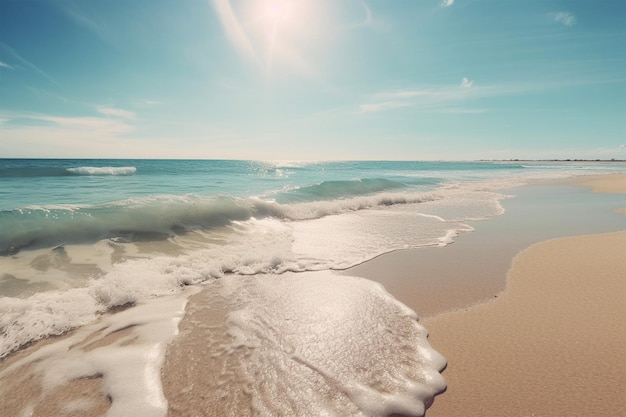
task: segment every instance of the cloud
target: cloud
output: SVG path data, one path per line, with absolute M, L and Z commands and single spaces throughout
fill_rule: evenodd
M 432 109 L 436 106 L 450 106 L 473 97 L 481 96 L 481 91 L 475 88 L 469 89 L 474 82 L 464 77 L 460 86 L 436 86 L 419 89 L 411 89 L 383 92 L 373 95 L 370 103 L 362 104 L 358 106 L 361 113 L 382 111 L 396 108 L 420 106 L 424 108 Z M 454 112 L 458 113 L 465 112 L 455 107 Z
M 87 150 L 93 155 L 101 155 L 110 154 L 111 149 L 122 149 L 128 140 L 126 135 L 135 130 L 125 119 L 102 117 L 65 117 L 42 114 L 20 113 L 7 113 L 0 116 L 3 122 L 0 126 L 0 136 L 5 139 L 1 145 L 4 154 L 23 155 L 32 155 L 33 151 L 41 155 L 56 156 L 68 155 Z
M 473 81 L 464 76 L 460 84 L 431 86 L 421 88 L 385 91 L 371 95 L 367 103 L 358 105 L 358 113 L 370 113 L 410 107 L 422 112 L 438 112 L 462 114 L 484 113 L 490 110 L 481 102 L 480 107 L 476 106 L 469 107 L 469 103 L 473 102 L 478 105 L 477 100 L 487 99 L 495 97 L 512 96 L 526 94 L 534 94 L 554 89 L 566 88 L 575 84 L 566 81 L 555 83 L 534 84 L 522 83 L 496 84 L 484 85 L 486 84 L 475 85 Z
M 0 68 L 4 68 L 13 69 L 13 67 L 1 61 L 0 62 Z
M 570 27 L 576 24 L 576 17 L 572 14 L 568 12 L 557 12 L 552 14 L 554 21 L 562 24 L 566 26 Z
M 377 112 L 390 109 L 404 107 L 410 107 L 414 105 L 414 103 L 407 101 L 386 101 L 382 102 L 367 104 L 363 104 L 359 106 L 359 112 L 362 113 Z
M 38 73 L 51 82 L 59 86 L 59 83 L 51 77 L 45 72 L 32 63 L 21 56 L 13 49 L 6 44 L 0 41 L 0 51 L 5 51 L 9 53 L 12 57 L 18 61 L 23 65 Z
M 58 6 L 63 13 L 71 20 L 76 24 L 86 29 L 97 36 L 99 38 L 104 41 L 107 41 L 106 33 L 102 25 L 99 24 L 82 13 L 75 9 L 70 8 L 68 4 L 58 4 Z
M 453 5 L 455 0 L 442 0 L 441 5 L 441 6 L 445 7 L 449 7 Z
M 106 116 L 120 118 L 124 119 L 131 120 L 135 118 L 135 113 L 127 110 L 117 108 L 102 106 L 98 106 L 97 109 L 99 113 Z

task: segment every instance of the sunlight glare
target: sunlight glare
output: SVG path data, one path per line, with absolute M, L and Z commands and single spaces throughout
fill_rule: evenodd
M 296 0 L 261 0 L 259 3 L 259 9 L 258 13 L 261 25 L 268 30 L 281 32 L 290 31 L 295 31 L 299 25 L 303 25 L 302 17 Z
M 282 0 L 270 0 L 266 5 L 266 17 L 274 24 L 287 24 L 294 19 L 294 13 L 293 2 Z
M 310 76 L 316 72 L 308 55 L 319 45 L 323 5 L 322 0 L 244 0 L 241 4 L 241 26 L 246 37 L 253 46 L 257 56 L 262 64 L 267 75 L 275 74 L 286 69 Z

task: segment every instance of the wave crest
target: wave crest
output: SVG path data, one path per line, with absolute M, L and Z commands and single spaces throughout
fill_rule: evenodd
M 282 193 L 277 196 L 277 201 L 284 203 L 341 199 L 392 191 L 408 187 L 403 183 L 382 178 L 366 178 L 364 179 L 329 181 L 324 181 L 318 184 L 293 189 L 286 193 Z
M 136 167 L 131 166 L 125 167 L 101 167 L 85 166 L 83 167 L 67 168 L 66 171 L 74 175 L 95 176 L 105 176 L 109 175 L 114 176 L 125 176 L 134 175 L 137 171 Z
M 95 206 L 77 207 L 33 207 L 0 212 L 0 229 L 4 230 L 0 238 L 0 255 L 10 255 L 27 248 L 49 247 L 61 244 L 74 243 L 119 237 L 132 240 L 155 240 L 162 239 L 191 230 L 202 229 L 211 229 L 250 219 L 274 218 L 287 221 L 311 220 L 333 215 L 384 206 L 425 202 L 439 198 L 431 193 L 383 193 L 375 195 L 336 200 L 288 204 L 262 200 L 258 198 L 242 199 L 231 197 L 205 197 L 193 195 L 181 196 L 162 196 L 146 198 L 137 198 Z

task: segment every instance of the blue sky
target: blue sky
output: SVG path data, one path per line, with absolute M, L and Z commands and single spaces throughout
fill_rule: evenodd
M 393 159 L 626 158 L 626 2 L 620 0 L 54 0 L 0 0 L 0 157 L 226 158 L 231 159 Z

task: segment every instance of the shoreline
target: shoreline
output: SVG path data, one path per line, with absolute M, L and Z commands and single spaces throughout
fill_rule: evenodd
M 425 414 L 430 417 L 460 417 L 469 416 L 494 417 L 564 417 L 572 415 L 590 415 L 606 417 L 626 417 L 626 403 L 622 391 L 626 383 L 626 355 L 622 352 L 626 341 L 626 328 L 621 321 L 626 315 L 623 297 L 626 292 L 626 281 L 622 276 L 626 268 L 626 238 L 623 195 L 626 191 L 626 173 L 575 177 L 558 183 L 530 185 L 513 190 L 521 199 L 506 200 L 507 211 L 500 218 L 490 219 L 446 248 L 430 248 L 402 251 L 385 255 L 346 272 L 382 282 L 394 296 L 420 313 L 421 321 L 428 330 L 430 345 L 447 358 L 448 365 L 443 374 L 449 387 Z M 557 202 L 548 222 L 547 232 L 543 233 L 528 219 L 537 209 L 538 193 L 543 193 L 543 204 L 557 190 L 586 209 L 585 216 L 578 218 Z M 609 193 L 618 198 L 608 205 L 590 205 L 600 197 L 599 193 Z M 574 229 L 561 230 L 560 217 L 565 217 L 565 223 L 578 222 Z M 517 233 L 510 236 L 506 234 L 514 223 L 521 223 Z M 444 280 L 444 288 L 433 281 L 432 274 Z M 586 227 L 580 223 L 590 218 L 591 209 L 593 222 Z M 592 281 L 597 275 L 604 278 L 600 285 Z M 618 223 L 603 223 L 608 218 L 616 219 Z M 454 296 L 443 300 L 451 290 Z M 416 281 L 421 275 L 430 278 Z M 437 298 L 439 305 L 428 298 Z
M 515 256 L 506 277 L 506 289 L 495 298 L 465 310 L 455 310 L 425 319 L 424 323 L 430 333 L 429 342 L 448 359 L 448 367 L 444 373 L 449 388 L 428 411 L 428 417 L 445 417 L 471 415 L 486 417 L 507 417 L 591 415 L 603 417 L 626 417 L 626 400 L 623 396 L 623 388 L 626 384 L 626 355 L 623 350 L 626 340 L 626 328 L 622 321 L 626 314 L 623 296 L 626 292 L 626 260 L 623 256 L 626 245 L 626 230 L 611 233 L 591 234 L 552 239 L 533 244 Z M 575 178 L 571 183 L 591 188 L 591 192 L 626 193 L 626 175 Z
M 604 174 L 600 175 L 585 175 L 554 181 L 532 183 L 501 192 L 513 196 L 501 202 L 505 209 L 504 214 L 481 221 L 469 222 L 475 230 L 460 235 L 450 244 L 445 247 L 425 247 L 389 252 L 339 273 L 343 275 L 358 276 L 381 283 L 392 295 L 415 311 L 422 320 L 447 312 L 467 308 L 487 301 L 503 291 L 506 285 L 506 275 L 515 256 L 533 244 L 554 238 L 608 232 L 620 230 L 626 225 L 623 216 L 626 212 L 626 201 L 617 193 L 590 195 L 591 184 L 608 181 L 605 186 L 621 187 L 626 191 L 626 174 Z
M 451 275 L 443 284 L 435 280 L 425 281 L 420 288 L 415 288 L 415 282 L 403 283 L 407 276 L 396 276 L 393 280 L 383 273 L 391 268 L 410 274 L 415 274 L 416 259 L 412 256 L 412 251 L 399 251 L 386 254 L 346 271 L 332 271 L 338 275 L 355 275 L 354 270 L 358 268 L 370 268 L 376 262 L 391 262 L 378 272 L 380 277 L 387 278 L 388 282 L 378 279 L 369 280 L 384 284 L 388 292 L 401 302 L 418 312 L 431 336 L 430 342 L 432 347 L 443 354 L 450 363 L 443 375 L 446 379 L 455 373 L 459 363 L 444 338 L 446 332 L 433 323 L 440 317 L 448 317 L 450 313 L 440 314 L 455 308 L 465 308 L 488 299 L 494 290 L 496 295 L 503 290 L 506 282 L 502 275 L 502 270 L 506 273 L 514 256 L 529 245 L 524 243 L 537 238 L 537 234 L 530 233 L 507 242 L 506 233 L 515 233 L 515 229 L 510 227 L 516 211 L 526 212 L 529 200 L 544 206 L 546 202 L 540 198 L 537 202 L 538 193 L 545 192 L 547 196 L 555 189 L 553 185 L 542 187 L 526 186 L 514 191 L 520 194 L 527 193 L 526 197 L 507 200 L 515 203 L 508 215 L 492 218 L 476 226 L 476 230 L 458 237 L 454 244 L 444 248 L 421 248 L 415 250 L 433 262 L 432 272 L 444 265 L 448 271 L 458 271 L 463 267 L 463 274 Z M 50 416 L 67 409 L 68 404 L 79 410 L 91 409 L 95 415 L 103 415 L 111 404 L 111 399 L 105 397 L 102 388 L 102 374 L 74 380 L 53 393 L 49 392 L 43 398 L 35 374 L 26 373 L 24 383 L 14 387 L 20 393 L 11 397 L 11 404 L 17 410 L 23 409 L 26 403 L 40 401 L 33 410 L 36 416 Z M 38 349 L 46 344 L 59 342 L 66 337 L 73 337 L 71 332 L 59 337 L 48 338 L 23 348 L 0 361 L 0 371 L 21 356 Z M 401 292 L 412 286 L 419 297 L 435 300 L 431 306 L 428 314 L 406 302 L 402 296 L 411 296 L 411 292 Z M 445 409 L 436 405 L 443 402 L 453 404 L 453 400 L 447 401 L 447 392 L 438 395 L 433 407 L 428 409 L 426 415 L 431 416 Z M 570 188 L 558 188 L 573 193 L 569 198 L 577 198 L 581 196 L 588 202 L 589 193 L 580 187 L 568 186 Z M 613 221 L 588 224 L 575 232 L 591 230 L 606 228 L 611 229 Z M 485 272 L 485 265 L 489 266 L 489 275 L 471 275 L 479 271 Z M 456 392 L 457 383 L 453 379 L 448 392 Z M 184 350 L 178 352 L 182 361 L 189 360 Z M 211 301 L 210 306 L 219 308 L 220 301 Z M 183 393 L 187 388 L 183 388 L 174 391 L 174 395 L 178 396 L 177 392 Z M 181 323 L 181 336 L 188 332 Z M 427 398 L 433 393 L 427 393 L 425 406 L 432 402 Z M 554 235 L 555 229 L 549 229 L 545 234 Z M 470 266 L 461 263 L 473 258 Z M 406 262 L 406 266 L 398 267 L 398 261 Z M 575 217 L 580 214 L 575 210 L 569 215 Z M 380 354 L 372 353 L 367 357 L 376 358 Z M 480 277 L 473 281 L 464 278 Z M 107 339 L 106 344 L 117 343 Z M 558 225 L 550 224 L 561 232 Z M 459 417 L 472 414 L 459 413 Z M 453 416 L 444 412 L 443 416 L 449 417 Z M 211 326 L 210 322 L 199 327 Z M 542 224 L 532 226 L 541 229 Z M 463 252 L 465 257 L 456 257 Z M 484 415 L 481 408 L 481 413 L 472 415 Z M 545 417 L 558 417 L 553 414 Z M 606 202 L 599 206 L 605 208 Z M 499 235 L 501 240 L 494 240 Z M 400 309 L 398 314 L 405 314 Z M 167 352 L 165 361 L 169 360 Z M 626 174 L 622 174 L 622 178 L 626 178 Z M 132 333 L 123 336 L 130 337 Z

